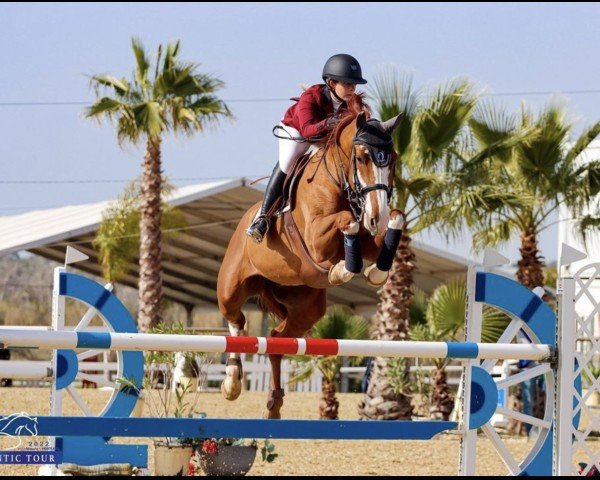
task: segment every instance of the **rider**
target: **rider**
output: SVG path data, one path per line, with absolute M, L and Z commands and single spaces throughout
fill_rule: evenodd
M 320 142 L 332 130 L 339 121 L 341 110 L 346 108 L 346 103 L 354 94 L 357 84 L 367 84 L 366 80 L 362 78 L 361 67 L 355 58 L 347 54 L 338 54 L 329 58 L 324 66 L 322 76 L 325 83 L 314 85 L 303 92 L 297 103 L 287 110 L 277 129 L 286 132 L 279 140 L 279 160 L 272 173 L 265 192 L 261 208 L 250 227 L 246 230 L 246 234 L 252 237 L 256 243 L 261 243 L 269 227 L 268 214 L 275 202 L 280 197 L 285 179 L 296 160 L 302 156 L 310 147 L 312 142 Z

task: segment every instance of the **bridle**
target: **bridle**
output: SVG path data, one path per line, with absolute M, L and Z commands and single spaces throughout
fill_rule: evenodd
M 378 128 L 379 121 L 370 118 L 363 127 L 358 129 L 354 136 L 350 162 L 353 171 L 354 189 L 350 184 L 344 169 L 341 156 L 342 152 L 338 143 L 336 145 L 339 169 L 340 186 L 345 193 L 350 205 L 351 210 L 356 221 L 360 223 L 363 220 L 367 194 L 373 191 L 382 190 L 386 191 L 388 204 L 392 197 L 393 187 L 386 184 L 379 183 L 363 186 L 359 179 L 356 152 L 356 145 L 362 145 L 368 149 L 371 160 L 378 168 L 393 167 L 393 143 L 390 135 Z

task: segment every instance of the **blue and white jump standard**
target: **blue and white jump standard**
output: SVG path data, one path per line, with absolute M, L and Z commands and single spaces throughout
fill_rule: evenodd
M 56 447 L 63 449 L 63 461 L 83 465 L 126 463 L 147 468 L 147 447 L 143 445 L 114 445 L 107 440 L 111 437 L 232 437 L 297 439 L 388 440 L 408 439 L 427 440 L 442 432 L 453 431 L 461 435 L 460 474 L 474 475 L 477 432 L 479 428 L 489 438 L 512 475 L 552 475 L 554 414 L 553 405 L 556 371 L 556 315 L 536 294 L 510 279 L 473 266 L 469 268 L 466 328 L 467 342 L 398 342 L 206 336 L 139 334 L 129 313 L 118 299 L 106 288 L 83 276 L 67 272 L 63 267 L 55 269 L 53 303 L 53 331 L 36 331 L 0 329 L 0 346 L 9 347 L 49 349 L 54 351 L 51 416 L 37 416 L 37 434 L 56 438 Z M 118 351 L 119 375 L 141 386 L 144 366 L 141 350 L 167 351 L 262 353 L 459 359 L 463 361 L 459 421 L 316 421 L 302 420 L 130 418 L 137 399 L 136 392 L 116 388 L 110 400 L 98 417 L 94 417 L 73 386 L 73 381 L 81 376 L 79 362 L 104 350 Z M 498 405 L 498 391 L 539 376 L 543 376 L 548 400 L 543 418 L 539 419 Z M 537 427 L 539 433 L 529 453 L 523 461 L 515 461 L 489 421 L 496 412 Z M 480 343 L 483 305 L 489 305 L 507 313 L 513 319 L 497 344 Z M 489 373 L 500 359 L 524 359 L 538 361 L 538 366 L 496 382 Z M 88 305 L 90 310 L 73 332 L 64 329 L 65 301 L 67 297 Z M 86 416 L 78 417 L 62 416 L 62 394 L 68 391 Z M 107 332 L 88 331 L 87 327 L 94 314 L 100 315 L 107 327 Z M 520 330 L 532 341 L 525 344 L 512 343 Z

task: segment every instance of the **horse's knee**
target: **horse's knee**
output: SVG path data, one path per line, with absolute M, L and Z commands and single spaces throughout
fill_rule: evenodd
M 341 232 L 345 234 L 355 234 L 359 232 L 360 226 L 354 217 L 351 212 L 344 211 L 339 214 L 337 218 L 336 225 Z

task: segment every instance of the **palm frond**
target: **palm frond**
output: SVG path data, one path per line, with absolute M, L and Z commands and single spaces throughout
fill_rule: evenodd
M 88 118 L 97 117 L 101 117 L 104 115 L 110 116 L 115 114 L 125 107 L 123 103 L 117 100 L 107 97 L 102 97 L 97 101 L 85 110 L 85 116 Z
M 326 314 L 313 328 L 311 333 L 313 338 L 332 339 L 364 339 L 368 338 L 368 322 L 361 316 L 353 314 L 342 306 L 333 306 Z
M 600 160 L 596 160 L 588 163 L 584 169 L 585 175 L 585 181 L 587 185 L 588 195 L 593 198 L 600 194 Z
M 137 129 L 151 136 L 160 135 L 168 125 L 163 115 L 162 107 L 160 103 L 151 101 L 145 103 L 139 104 L 133 108 L 133 112 Z
M 438 341 L 444 337 L 442 333 L 435 329 L 435 327 L 428 323 L 425 324 L 411 325 L 409 329 L 409 334 L 412 341 L 418 341 L 425 342 Z
M 93 87 L 98 91 L 99 86 L 106 87 L 112 89 L 117 96 L 122 97 L 126 97 L 130 91 L 131 87 L 129 83 L 126 79 L 119 79 L 111 75 L 96 75 L 91 77 L 90 78 L 90 82 Z
M 508 219 L 500 220 L 492 220 L 491 224 L 476 231 L 473 235 L 473 248 L 477 251 L 482 251 L 487 246 L 493 245 L 496 246 L 501 245 L 511 240 L 513 234 L 518 232 L 520 229 L 513 218 Z
M 584 131 L 579 137 L 576 141 L 574 145 L 571 147 L 566 155 L 565 159 L 567 163 L 572 164 L 575 160 L 583 151 L 587 149 L 592 142 L 597 139 L 600 134 L 600 121 L 595 124 Z
M 132 48 L 136 61 L 136 65 L 134 71 L 134 77 L 139 86 L 144 90 L 149 86 L 150 82 L 147 75 L 150 65 L 144 48 L 139 39 L 134 37 L 132 40 Z
M 484 304 L 483 311 L 481 341 L 485 343 L 497 343 L 499 338 L 506 329 L 511 321 L 511 318 L 507 315 L 499 310 Z
M 418 107 L 419 93 L 413 89 L 413 78 L 410 74 L 401 72 L 397 67 L 391 65 L 381 69 L 375 74 L 372 85 L 368 87 L 369 96 L 374 99 L 377 105 L 377 112 L 382 121 L 393 117 L 399 113 L 403 113 L 404 117 L 402 122 L 393 134 L 394 147 L 399 156 L 401 161 L 410 144 L 413 121 Z
M 422 172 L 424 173 L 413 172 L 409 178 L 400 178 L 399 180 L 401 183 L 402 187 L 408 191 L 412 197 L 418 198 L 429 194 L 430 191 L 439 189 L 448 184 L 449 177 L 443 173 L 432 173 Z
M 302 357 L 300 356 L 293 356 L 292 360 L 298 362 L 300 369 L 292 375 L 288 381 L 291 384 L 305 381 L 310 379 L 319 365 L 319 362 L 323 357 L 316 358 L 307 356 Z
M 483 124 L 479 124 L 474 126 L 482 132 L 482 137 L 486 136 L 490 139 L 495 136 L 499 139 L 493 143 L 489 144 L 481 143 L 479 151 L 466 161 L 462 167 L 461 172 L 480 166 L 484 162 L 497 160 L 503 163 L 509 163 L 514 157 L 516 148 L 529 141 L 537 135 L 538 130 L 535 126 L 524 127 L 511 133 L 503 135 L 499 132 L 491 130 L 484 132 L 485 128 Z
M 464 324 L 466 312 L 466 282 L 462 279 L 454 279 L 436 288 L 429 301 L 427 312 L 427 325 L 414 333 L 423 337 L 423 340 L 438 341 L 448 341 L 461 339 L 464 334 Z M 485 306 L 483 312 L 481 342 L 496 343 L 511 321 L 510 317 L 498 310 L 491 307 Z M 413 329 L 411 329 L 411 338 L 418 339 L 413 334 Z
M 135 114 L 131 106 L 126 106 L 128 107 L 121 110 L 120 115 L 117 120 L 117 139 L 120 145 L 122 145 L 127 142 L 135 144 L 139 142 L 143 132 L 138 127 Z
M 426 323 L 426 313 L 427 309 L 428 297 L 427 293 L 423 290 L 413 285 L 412 291 L 413 295 L 412 301 L 409 308 L 409 325 L 421 325 Z
M 165 71 L 171 70 L 176 65 L 177 61 L 177 57 L 179 50 L 180 42 L 178 39 L 177 41 L 168 43 L 165 55 L 164 61 L 162 69 Z
M 465 281 L 456 279 L 448 282 L 437 288 L 433 293 L 429 301 L 426 315 L 428 323 L 434 325 L 441 335 L 449 335 L 453 336 L 464 327 L 466 294 L 466 286 Z
M 472 83 L 465 79 L 457 79 L 437 88 L 426 105 L 421 109 L 415 119 L 414 132 L 416 139 L 416 145 L 419 152 L 419 156 L 426 165 L 434 165 L 436 161 L 454 142 L 466 125 L 477 103 L 477 98 L 473 91 Z
M 596 235 L 600 229 L 600 215 L 596 216 L 592 215 L 585 215 L 576 222 L 578 232 L 583 241 L 586 246 L 589 239 L 589 234 Z

